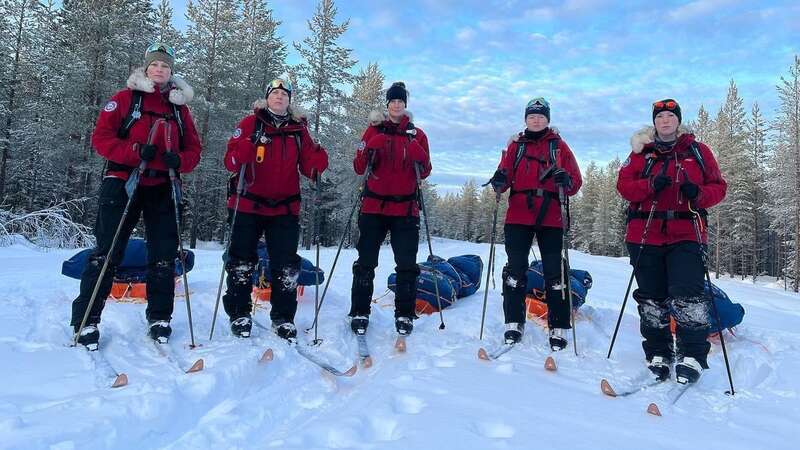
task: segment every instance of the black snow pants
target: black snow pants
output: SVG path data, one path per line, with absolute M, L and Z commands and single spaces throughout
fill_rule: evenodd
M 535 236 L 541 254 L 545 283 L 545 298 L 548 308 L 548 328 L 571 329 L 569 303 L 566 293 L 566 286 L 561 283 L 563 232 L 560 227 L 537 227 L 530 225 L 506 224 L 504 228 L 505 238 L 505 245 L 508 261 L 503 270 L 503 306 L 505 317 L 505 323 L 525 323 L 525 300 L 527 284 L 527 270 L 529 266 L 528 256 Z M 564 263 L 564 274 L 568 278 L 568 269 Z
M 178 241 L 175 212 L 170 182 L 166 182 L 158 185 L 138 187 L 114 249 L 107 269 L 87 320 L 87 324 L 99 323 L 105 300 L 110 293 L 116 269 L 122 261 L 129 238 L 140 216 L 143 216 L 148 258 L 146 280 L 147 302 L 146 314 L 148 320 L 171 320 L 174 305 L 175 269 Z M 99 207 L 94 230 L 96 245 L 82 273 L 79 294 L 72 304 L 71 326 L 79 326 L 88 306 L 91 295 L 105 260 L 109 256 L 110 246 L 128 200 L 124 180 L 113 177 L 106 177 L 101 184 L 99 194 Z
M 414 216 L 390 216 L 375 214 L 360 214 L 358 222 L 360 235 L 357 245 L 358 259 L 353 266 L 353 280 L 351 294 L 351 305 L 350 316 L 369 315 L 374 286 L 375 269 L 378 264 L 379 249 L 389 231 L 390 239 L 396 265 L 396 274 L 395 317 L 415 317 L 415 308 L 417 281 L 420 270 L 416 262 L 416 258 L 419 242 L 419 218 Z
M 258 262 L 257 246 L 261 236 L 265 237 L 271 277 L 271 320 L 278 323 L 293 322 L 297 308 L 297 282 L 300 272 L 300 258 L 297 253 L 299 237 L 299 221 L 296 215 L 263 216 L 239 211 L 237 215 L 235 226 L 232 232 L 229 252 L 225 268 L 227 272 L 227 289 L 223 299 L 225 310 L 231 321 L 241 317 L 250 317 L 252 306 L 251 294 L 253 286 L 252 278 Z
M 640 326 L 645 354 L 648 361 L 654 356 L 661 356 L 671 360 L 675 357 L 692 357 L 699 361 L 703 367 L 707 368 L 707 356 L 711 346 L 708 342 L 710 299 L 704 294 L 704 270 L 701 246 L 696 242 L 689 241 L 661 246 L 644 245 L 635 275 L 638 287 L 632 295 L 637 302 L 640 319 Z M 673 341 L 670 329 L 670 315 L 676 322 L 676 332 L 677 356 L 673 351 Z M 638 244 L 627 243 L 632 265 L 640 252 Z

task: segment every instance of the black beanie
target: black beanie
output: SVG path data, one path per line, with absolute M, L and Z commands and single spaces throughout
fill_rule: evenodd
M 408 95 L 404 82 L 394 82 L 391 86 L 386 92 L 386 98 L 387 106 L 390 101 L 397 99 L 402 100 L 406 106 L 407 105 Z
M 530 114 L 538 114 L 543 115 L 547 118 L 548 124 L 550 121 L 550 107 L 548 102 L 543 98 L 539 97 L 530 101 L 527 105 L 525 111 L 525 119 Z
M 661 112 L 666 111 L 673 112 L 677 117 L 680 124 L 682 120 L 681 110 L 679 104 L 673 99 L 664 99 L 653 103 L 652 119 L 655 124 L 655 117 Z

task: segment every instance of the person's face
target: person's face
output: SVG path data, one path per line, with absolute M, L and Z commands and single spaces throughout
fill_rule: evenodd
M 278 114 L 284 114 L 288 111 L 288 107 L 290 102 L 290 96 L 285 90 L 281 89 L 273 89 L 270 93 L 267 98 L 267 103 L 269 108 L 274 112 Z
M 547 127 L 549 123 L 545 115 L 539 114 L 528 114 L 525 120 L 527 129 L 533 132 L 537 132 L 541 131 Z
M 678 129 L 679 123 L 678 117 L 672 111 L 662 111 L 656 115 L 654 123 L 657 132 L 660 137 L 669 137 L 674 135 Z
M 171 76 L 171 69 L 169 65 L 165 62 L 156 60 L 151 63 L 147 68 L 145 73 L 147 78 L 151 80 L 158 85 L 162 85 L 168 82 Z
M 400 119 L 405 115 L 406 107 L 405 103 L 399 99 L 393 99 L 388 103 L 387 108 L 390 118 L 396 121 Z

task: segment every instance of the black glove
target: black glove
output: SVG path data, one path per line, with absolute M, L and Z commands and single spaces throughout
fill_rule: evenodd
M 698 185 L 689 181 L 685 181 L 685 182 L 681 184 L 680 189 L 681 193 L 689 200 L 694 200 L 699 194 L 699 189 Z
M 139 149 L 139 155 L 141 160 L 147 162 L 152 161 L 155 157 L 157 150 L 157 146 L 152 144 L 142 144 Z
M 661 191 L 672 184 L 672 179 L 666 175 L 660 174 L 655 177 L 652 181 L 652 185 L 655 192 L 657 193 Z
M 558 169 L 553 173 L 554 182 L 558 185 L 565 187 L 571 186 L 571 177 L 568 172 L 562 169 Z
M 500 192 L 508 183 L 508 178 L 505 170 L 497 170 L 487 184 L 491 185 L 495 192 Z
M 163 154 L 163 158 L 165 165 L 170 169 L 176 170 L 180 168 L 181 162 L 180 156 L 176 153 L 169 151 Z

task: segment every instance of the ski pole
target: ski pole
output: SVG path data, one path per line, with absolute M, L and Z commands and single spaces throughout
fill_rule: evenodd
M 314 204 L 315 206 L 313 222 L 314 220 L 314 238 L 316 242 L 315 280 L 315 311 L 319 311 L 319 286 L 320 282 L 319 277 L 320 255 L 319 218 L 320 185 L 320 175 L 317 173 L 314 180 L 315 182 L 315 193 Z M 313 342 L 315 345 L 320 343 L 318 336 L 318 321 L 315 316 L 314 333 L 314 338 Z
M 498 212 L 501 196 L 500 192 L 496 192 L 495 204 L 493 214 L 493 220 L 492 231 L 490 237 L 490 247 L 489 258 L 487 266 L 487 273 L 481 320 L 479 339 L 482 340 L 482 338 L 484 327 L 487 304 L 490 277 L 492 277 L 492 272 L 488 269 L 493 266 L 495 254 L 495 247 L 496 229 Z
M 315 310 L 315 317 L 312 325 L 305 330 L 306 333 L 310 332 L 312 328 L 316 328 L 318 321 L 319 313 L 323 304 L 328 288 L 345 240 L 351 227 L 353 215 L 363 199 L 364 192 L 365 192 L 368 179 L 372 172 L 372 168 L 374 160 L 374 153 L 372 153 L 364 175 L 349 215 L 336 253 L 330 270 L 318 305 Z
M 246 165 L 243 164 L 240 168 L 238 176 L 238 180 L 236 190 L 236 197 L 230 225 L 228 238 L 226 243 L 224 255 L 228 255 L 229 250 L 230 248 L 240 201 L 242 195 L 244 191 L 245 181 L 245 171 Z M 209 341 L 212 340 L 220 301 L 223 282 L 225 278 L 225 263 L 223 263 L 220 274 L 218 288 L 214 310 L 212 318 L 211 331 L 210 329 Z
M 652 202 L 642 235 L 642 238 L 639 247 L 639 251 L 634 262 L 632 272 L 630 276 L 626 291 L 618 318 L 615 327 L 612 337 L 607 355 L 607 359 L 609 359 L 611 355 L 622 319 L 629 294 L 631 289 L 635 274 L 638 269 L 641 257 L 644 251 L 647 236 L 649 229 L 658 201 L 657 197 L 658 193 L 656 191 L 656 196 Z M 663 163 L 660 173 L 661 175 L 665 174 L 668 167 L 668 161 Z
M 93 289 L 88 305 L 80 324 L 77 332 L 74 337 L 73 346 L 76 346 L 81 332 L 85 326 L 94 303 L 98 294 L 101 282 L 105 275 L 111 258 L 114 252 L 121 231 L 129 213 L 130 207 L 132 203 L 138 187 L 140 173 L 144 171 L 146 166 L 146 161 L 142 160 L 136 169 L 132 170 L 125 185 L 125 189 L 128 196 L 127 201 L 111 242 L 98 278 Z M 152 144 L 159 124 L 165 119 L 157 119 L 149 131 L 147 144 Z
M 428 214 L 425 205 L 422 190 L 419 163 L 414 164 L 417 186 L 418 198 L 423 214 L 429 252 L 432 267 L 432 271 L 434 278 L 435 291 L 440 318 L 440 324 L 439 329 L 445 329 L 445 324 L 443 318 L 443 314 L 439 291 L 437 271 L 435 267 L 435 262 L 432 249 L 431 238 L 428 221 Z
M 561 282 L 562 302 L 563 300 L 563 293 L 566 287 L 568 299 L 573 339 L 573 347 L 575 355 L 578 356 L 577 345 L 575 315 L 573 308 L 573 304 L 571 284 L 571 279 L 569 273 L 570 266 L 569 257 L 569 237 L 568 233 L 569 229 L 567 209 L 567 198 L 564 192 L 563 186 L 559 185 L 559 197 L 562 225 L 562 252 L 563 258 L 560 262 L 561 268 Z
M 638 269 L 642 254 L 643 254 L 649 227 L 653 217 L 658 201 L 653 199 L 651 206 L 645 225 L 637 256 L 634 262 L 632 272 L 629 279 L 619 315 L 615 327 L 612 337 L 607 355 L 607 359 L 610 358 L 615 342 L 624 312 L 625 308 L 631 289 L 635 274 Z
M 691 201 L 688 205 L 693 215 L 692 222 L 699 247 L 700 246 L 705 278 L 708 284 L 709 293 L 707 295 L 704 287 L 704 294 L 708 299 L 711 304 L 719 329 L 720 343 L 723 351 L 723 355 L 730 387 L 730 390 L 725 392 L 728 395 L 734 396 L 735 392 L 732 378 L 732 374 L 725 342 L 721 319 L 712 294 L 710 275 L 708 269 L 708 259 L 706 247 L 703 245 L 699 223 L 701 219 L 699 213 L 692 208 Z
M 187 313 L 190 333 L 190 348 L 196 348 L 193 330 L 193 324 L 190 300 L 190 295 L 186 263 L 186 254 L 184 250 L 182 239 L 182 226 L 180 210 L 180 206 L 182 199 L 182 189 L 179 181 L 176 175 L 175 169 L 169 168 L 169 174 L 172 190 L 172 197 L 175 209 L 176 223 L 176 230 L 177 234 L 179 255 L 182 271 L 182 275 L 186 300 Z M 171 129 L 167 122 L 162 122 L 165 130 L 166 150 L 171 152 Z

